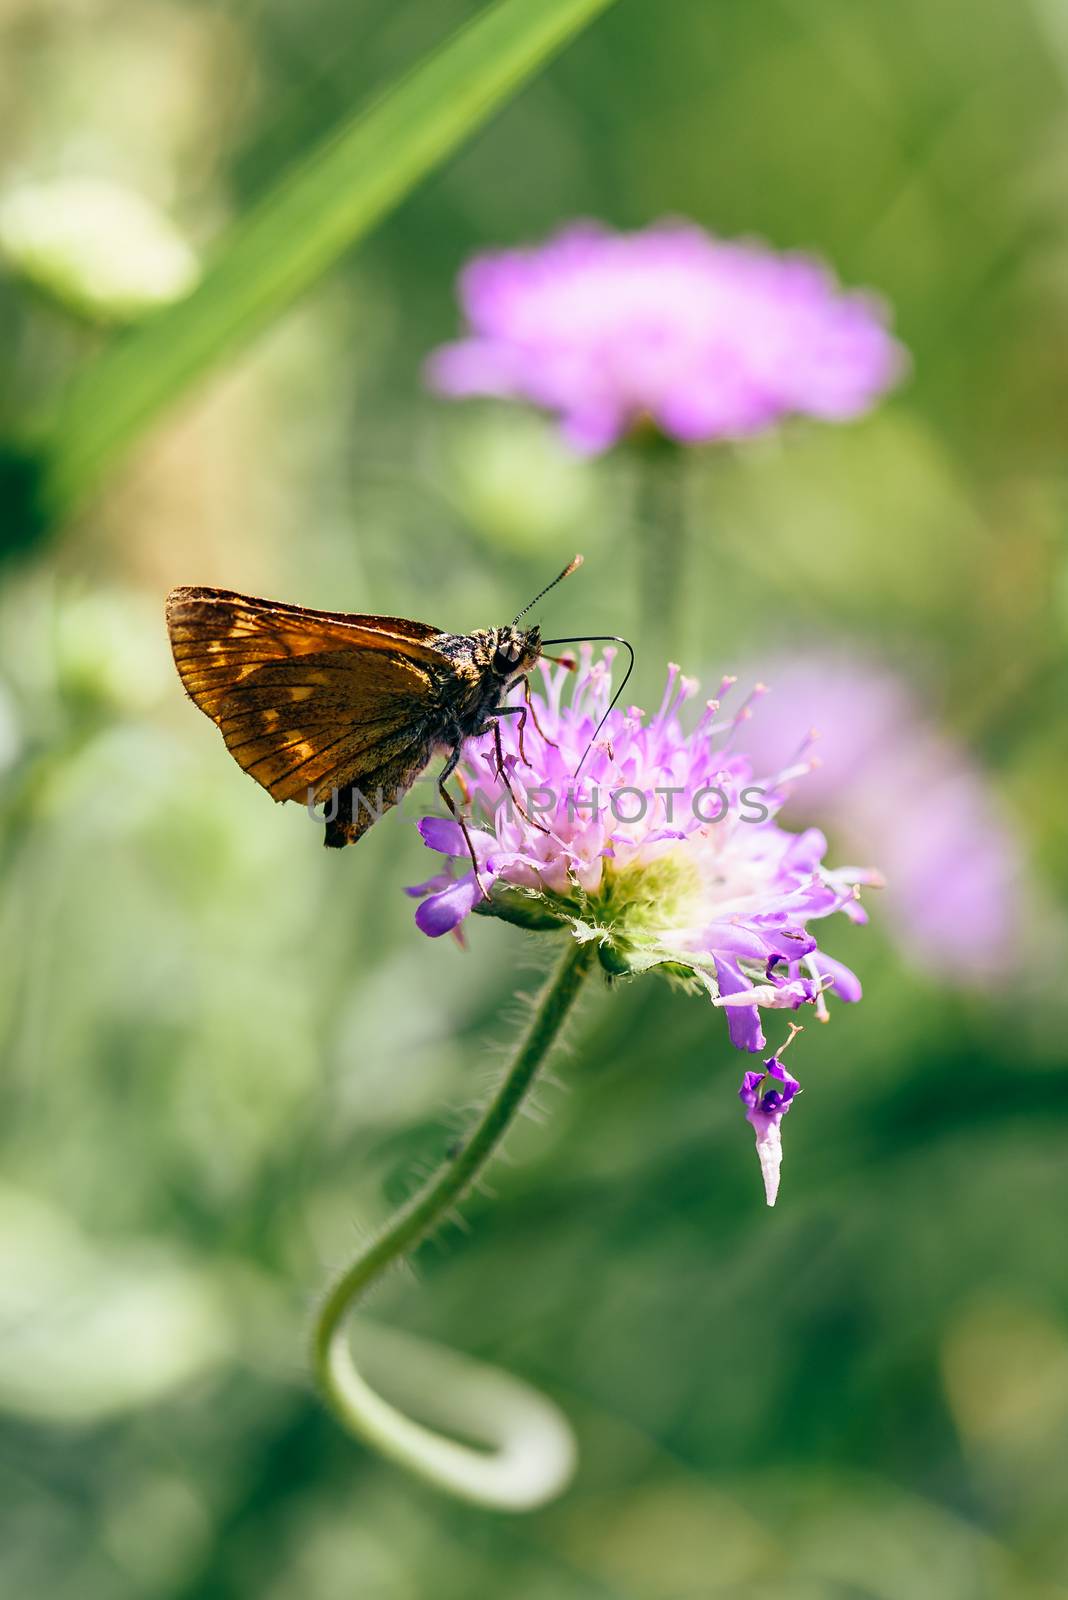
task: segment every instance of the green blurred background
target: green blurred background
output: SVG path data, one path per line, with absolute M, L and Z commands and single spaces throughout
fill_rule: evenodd
M 1060 894 L 1068 861 L 1064 706 L 1068 703 L 1068 14 L 1061 0 L 669 0 L 622 0 L 289 314 L 167 416 L 73 523 L 21 548 L 4 568 L 0 621 L 3 1114 L 0 1139 L 0 1588 L 13 1596 L 410 1600 L 690 1600 L 694 1597 L 1065 1600 L 1068 1595 L 1068 1288 L 1065 1245 L 1068 1073 Z M 907 680 L 930 725 L 966 747 L 1020 844 L 1025 925 L 984 983 L 955 983 L 951 962 L 916 962 L 884 922 L 827 937 L 864 978 L 867 999 L 794 1047 L 808 1093 L 790 1121 L 782 1198 L 767 1212 L 722 1017 L 652 980 L 588 996 L 541 1126 L 522 1126 L 487 1198 L 374 1298 L 373 1315 L 511 1367 L 552 1393 L 575 1420 L 583 1456 L 575 1485 L 555 1506 L 516 1520 L 451 1504 L 369 1455 L 320 1410 L 302 1367 L 306 1316 L 326 1273 L 442 1153 L 494 1072 L 545 955 L 536 939 L 498 923 L 473 926 L 467 955 L 418 935 L 402 887 L 427 875 L 419 838 L 397 826 L 330 860 L 298 808 L 273 809 L 181 694 L 162 629 L 162 596 L 173 583 L 212 583 L 316 606 L 409 614 L 460 630 L 507 618 L 579 547 L 588 565 L 551 600 L 552 632 L 641 632 L 630 464 L 570 460 L 547 424 L 515 408 L 445 405 L 420 390 L 422 356 L 457 328 L 453 275 L 472 249 L 538 237 L 575 214 L 637 227 L 666 214 L 826 255 L 845 280 L 885 294 L 915 365 L 907 386 L 867 420 L 694 457 L 689 478 L 692 576 L 677 655 L 707 682 L 805 643 L 859 651 Z M 341 116 L 477 8 L 460 0 L 187 0 L 2 0 L 2 184 L 87 172 L 131 187 L 203 247 Z M 106 336 L 9 274 L 0 283 L 0 424 L 13 442 Z M 638 699 L 652 696 L 663 665 L 645 656 Z

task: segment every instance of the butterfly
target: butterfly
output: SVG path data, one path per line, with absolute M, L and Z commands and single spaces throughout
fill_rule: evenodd
M 295 799 L 326 808 L 324 844 L 338 848 L 358 841 L 385 811 L 395 806 L 436 755 L 445 756 L 437 787 L 447 808 L 460 825 L 474 863 L 476 858 L 467 828 L 445 784 L 459 763 L 464 740 L 494 731 L 498 773 L 511 790 L 501 747 L 499 718 L 517 715 L 520 744 L 528 714 L 538 724 L 529 689 L 529 674 L 548 646 L 574 640 L 543 640 L 539 626 L 519 627 L 521 620 L 545 594 L 582 564 L 578 556 L 508 624 L 463 635 L 397 617 L 317 611 L 211 588 L 177 587 L 166 599 L 166 617 L 174 659 L 184 687 L 196 705 L 215 722 L 237 763 L 279 802 Z M 504 705 L 506 693 L 522 682 L 525 705 Z

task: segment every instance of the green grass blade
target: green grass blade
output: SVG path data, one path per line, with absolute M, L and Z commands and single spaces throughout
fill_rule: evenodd
M 614 0 L 497 0 L 415 67 L 376 102 L 344 124 L 289 173 L 226 235 L 198 287 L 187 297 L 116 339 L 78 375 L 50 423 L 41 487 L 45 512 L 53 523 L 71 513 L 150 423 L 201 375 L 271 322 L 381 219 L 581 28 Z

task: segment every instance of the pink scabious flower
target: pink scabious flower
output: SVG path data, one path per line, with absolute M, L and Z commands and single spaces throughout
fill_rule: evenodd
M 595 943 L 601 965 L 611 976 L 626 977 L 653 969 L 706 996 L 725 1013 L 732 1044 L 749 1052 L 764 1050 L 763 1012 L 809 1006 L 825 1020 L 828 995 L 858 1001 L 862 992 L 855 974 L 821 949 L 808 925 L 839 911 L 861 923 L 860 884 L 880 881 L 874 872 L 825 866 L 826 840 L 817 829 L 788 833 L 775 820 L 791 782 L 808 771 L 807 748 L 771 776 L 759 777 L 733 744 L 762 686 L 731 716 L 721 716 L 721 700 L 735 680 L 727 678 L 687 733 L 678 713 L 699 687 L 672 665 L 660 709 L 651 719 L 635 707 L 610 711 L 612 650 L 597 659 L 586 645 L 575 673 L 542 662 L 542 693 L 533 693 L 527 718 L 501 718 L 502 774 L 492 734 L 467 742 L 460 771 L 471 797 L 469 833 L 479 868 L 476 876 L 463 832 L 457 822 L 434 816 L 418 824 L 426 846 L 448 859 L 444 870 L 407 892 L 420 899 L 416 923 L 430 938 L 457 931 L 470 912 L 500 916 L 531 928 L 564 928 L 578 941 Z
M 580 453 L 600 453 L 633 430 L 651 424 L 665 437 L 687 444 L 753 435 L 794 414 L 841 422 L 864 413 L 906 370 L 906 354 L 888 331 L 885 307 L 871 294 L 842 291 L 825 265 L 804 255 L 776 253 L 756 243 L 720 241 L 692 223 L 680 219 L 621 234 L 588 221 L 569 225 L 541 246 L 487 253 L 474 258 L 461 273 L 458 291 L 469 329 L 467 336 L 432 353 L 426 371 L 431 387 L 454 398 L 478 395 L 525 399 L 560 417 L 566 439 Z

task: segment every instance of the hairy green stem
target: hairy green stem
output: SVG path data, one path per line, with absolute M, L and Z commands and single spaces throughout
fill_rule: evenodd
M 459 1496 L 479 1504 L 517 1510 L 543 1503 L 563 1487 L 573 1466 L 574 1452 L 570 1431 L 556 1408 L 518 1381 L 428 1346 L 420 1349 L 418 1381 L 424 1391 L 423 1402 L 442 1421 L 472 1435 L 487 1434 L 496 1448 L 484 1452 L 439 1435 L 396 1410 L 369 1386 L 355 1367 L 346 1332 L 348 1315 L 359 1297 L 449 1215 L 484 1171 L 518 1113 L 575 1000 L 593 961 L 593 946 L 569 941 L 562 960 L 544 989 L 507 1072 L 468 1139 L 336 1278 L 322 1301 L 314 1327 L 312 1358 L 316 1379 L 327 1402 L 344 1425 L 414 1473 Z

